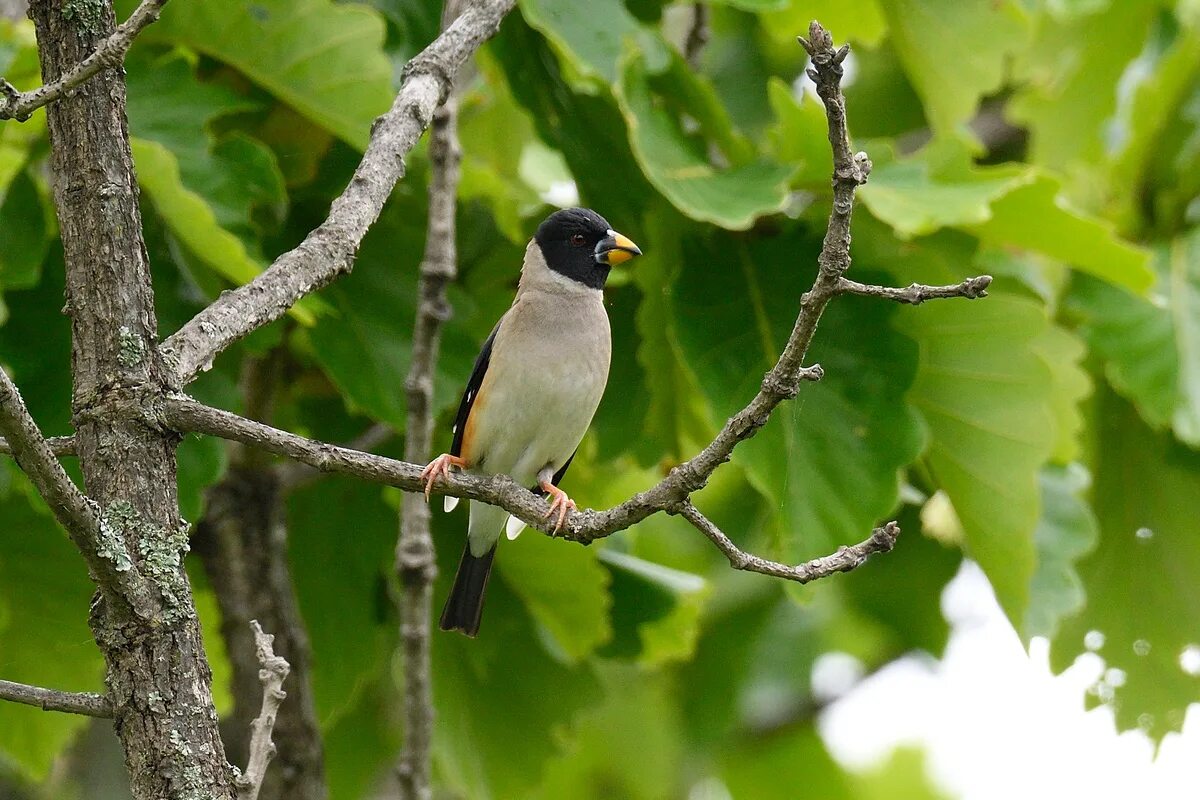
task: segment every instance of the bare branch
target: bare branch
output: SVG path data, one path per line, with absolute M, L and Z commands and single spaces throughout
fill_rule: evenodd
M 4 434 L 13 456 L 86 559 L 93 577 L 104 591 L 114 592 L 140 614 L 147 618 L 157 611 L 158 603 L 150 594 L 149 588 L 132 562 L 120 536 L 108 528 L 94 504 L 76 487 L 59 462 L 28 411 L 16 387 L 4 370 L 0 368 L 0 434 Z
M 321 475 L 318 470 L 302 462 L 290 462 L 277 465 L 277 470 L 280 492 L 286 494 L 307 485 Z M 369 452 L 394 437 L 396 433 L 390 425 L 383 423 L 374 423 L 358 436 L 344 445 L 346 449 L 365 452 Z
M 49 84 L 25 93 L 19 92 L 6 81 L 0 77 L 0 120 L 13 119 L 21 122 L 28 120 L 34 111 L 56 100 L 65 93 L 82 84 L 104 69 L 119 67 L 137 35 L 145 28 L 158 19 L 162 8 L 169 0 L 143 0 L 126 21 L 117 27 L 111 35 L 99 44 L 92 54 L 80 62 L 66 74 Z
M 75 440 L 73 436 L 63 436 L 61 437 L 51 437 L 45 439 L 47 445 L 54 456 L 59 457 L 76 455 Z M 0 454 L 12 455 L 13 451 L 12 447 L 6 439 L 0 437 Z
M 286 697 L 282 684 L 288 675 L 290 667 L 287 661 L 273 652 L 274 635 L 265 634 L 257 621 L 253 619 L 250 624 L 254 634 L 258 659 L 262 667 L 259 674 L 263 687 L 263 700 L 260 715 L 252 724 L 253 731 L 250 746 L 250 752 L 246 770 L 236 780 L 239 800 L 257 800 L 267 767 L 274 756 L 276 748 L 271 738 L 279 706 Z
M 99 718 L 111 718 L 113 714 L 112 704 L 107 696 L 95 693 L 68 692 L 38 687 L 4 680 L 0 680 L 0 699 L 41 708 L 42 710 L 64 712 Z
M 324 286 L 352 269 L 355 254 L 369 227 L 374 223 L 392 190 L 405 171 L 404 158 L 431 122 L 436 108 L 448 95 L 456 71 L 486 39 L 493 35 L 516 0 L 477 0 L 441 35 L 406 66 L 404 82 L 390 110 L 374 122 L 368 147 L 346 190 L 333 202 L 328 218 L 292 250 L 284 254 L 250 283 L 225 293 L 161 344 L 162 351 L 175 366 L 180 387 L 208 367 L 219 352 L 254 330 L 282 316 L 300 298 Z
M 412 463 L 423 463 L 429 460 L 433 425 L 433 396 L 435 367 L 438 361 L 442 325 L 451 312 L 446 296 L 446 285 L 455 278 L 457 268 L 456 217 L 460 154 L 457 130 L 457 101 L 452 91 L 435 114 L 428 145 L 431 169 L 427 234 L 418 287 L 419 304 L 414 325 L 411 365 L 406 379 L 407 419 L 405 435 L 405 459 Z M 435 548 L 430 532 L 430 509 L 420 494 L 404 494 L 394 563 L 401 588 L 399 601 L 400 635 L 404 660 L 403 712 L 404 718 L 404 741 L 397 768 L 400 797 L 406 800 L 428 800 L 431 796 L 431 759 L 434 713 L 430 656 L 432 585 L 437 573 Z M 451 25 L 456 13 L 454 0 L 446 0 L 443 6 L 442 28 Z
M 828 577 L 839 572 L 848 572 L 862 565 L 872 554 L 890 552 L 894 547 L 901 531 L 897 523 L 893 521 L 873 530 L 871 537 L 855 545 L 840 547 L 836 553 L 809 561 L 799 565 L 791 566 L 761 558 L 740 549 L 712 522 L 703 515 L 691 501 L 681 503 L 676 513 L 683 517 L 714 543 L 728 558 L 732 567 L 739 570 L 755 572 L 803 584 Z
M 839 294 L 850 294 L 887 299 L 906 304 L 917 305 L 928 300 L 955 298 L 977 299 L 987 296 L 987 290 L 993 279 L 988 274 L 968 279 L 958 284 L 941 286 L 932 286 L 913 283 L 907 287 L 900 288 L 863 284 L 844 278 L 839 281 L 837 290 Z

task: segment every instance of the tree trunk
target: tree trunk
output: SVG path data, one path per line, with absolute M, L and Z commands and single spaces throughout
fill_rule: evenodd
M 89 621 L 108 665 L 107 681 L 115 709 L 115 721 L 136 800 L 233 798 L 233 772 L 226 761 L 210 691 L 211 675 L 201 643 L 199 624 L 182 562 L 187 548 L 187 525 L 179 516 L 176 492 L 175 435 L 153 424 L 151 411 L 168 387 L 169 374 L 158 354 L 153 292 L 144 244 L 125 110 L 125 81 L 121 69 L 108 69 L 47 108 L 52 155 L 54 193 L 66 261 L 67 311 L 72 321 L 73 407 L 77 446 L 88 495 L 97 502 L 106 527 L 153 584 L 161 599 L 157 614 L 139 615 L 113 591 L 98 595 Z M 110 0 L 33 0 L 30 11 L 36 25 L 43 79 L 51 82 L 86 56 L 115 26 Z

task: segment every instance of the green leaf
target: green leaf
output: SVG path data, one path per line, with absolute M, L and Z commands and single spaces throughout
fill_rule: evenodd
M 647 58 L 654 73 L 666 67 L 668 56 L 667 46 L 659 35 L 639 23 L 620 0 L 591 0 L 585 14 L 571 4 L 547 0 L 521 0 L 519 5 L 524 19 L 534 28 L 543 34 L 581 75 L 591 78 L 597 78 L 608 84 L 615 84 L 620 76 L 619 60 L 628 42 Z
M 807 37 L 810 20 L 818 20 L 830 32 L 838 46 L 851 40 L 872 49 L 882 41 L 887 32 L 887 24 L 879 0 L 861 0 L 852 4 L 836 0 L 797 0 L 790 3 L 768 3 L 768 10 L 762 16 L 764 29 L 775 34 L 792 46 L 796 46 L 795 36 L 801 35 Z
M 38 282 L 42 263 L 48 253 L 52 230 L 36 184 L 27 170 L 19 173 L 10 184 L 0 203 L 0 242 L 4 243 L 0 253 L 0 289 L 16 289 L 33 287 Z
M 750 739 L 721 755 L 722 779 L 732 797 L 762 800 L 787 800 L 796 796 L 797 786 L 793 780 L 781 780 L 781 776 L 794 775 L 796 765 L 804 764 L 804 793 L 823 800 L 850 800 L 859 796 L 853 792 L 845 773 L 828 752 L 814 725 L 801 725 L 785 731 L 785 735 Z
M 1053 390 L 1051 397 L 1051 408 L 1055 418 L 1056 439 L 1052 458 L 1056 463 L 1065 464 L 1077 459 L 1080 453 L 1079 439 L 1085 424 L 1079 405 L 1092 392 L 1092 379 L 1080 365 L 1086 354 L 1086 348 L 1080 338 L 1056 325 L 1051 325 L 1033 345 L 1034 351 L 1039 355 L 1052 376 Z
M 183 186 L 178 162 L 173 154 L 163 145 L 148 140 L 130 139 L 141 186 L 172 232 L 191 253 L 210 269 L 236 284 L 246 284 L 262 271 L 262 266 L 248 252 L 240 239 L 219 225 L 212 209 L 201 197 Z M 314 303 L 302 301 L 288 310 L 293 317 L 306 324 L 315 322 Z
M 4 679 L 70 691 L 103 691 L 103 660 L 87 626 L 88 610 L 94 590 L 81 557 L 43 507 L 36 511 L 27 499 L 34 491 L 18 477 L 23 489 L 11 489 L 0 500 L 0 607 L 0 674 Z M 37 708 L 6 702 L 0 704 L 0 754 L 10 759 L 26 776 L 39 781 L 47 775 L 53 763 L 87 720 L 72 714 L 50 713 Z
M 935 143 L 915 157 L 883 165 L 872 173 L 870 181 L 858 194 L 875 217 L 891 225 L 898 236 L 905 239 L 934 232 L 945 227 L 957 227 L 976 234 L 983 243 L 998 247 L 1019 248 L 1047 255 L 1103 279 L 1143 292 L 1153 281 L 1146 252 L 1117 238 L 1110 225 L 1070 208 L 1060 197 L 1060 181 L 1033 168 L 1014 166 L 974 167 L 960 142 L 947 139 Z
M 1061 619 L 1078 613 L 1084 606 L 1086 600 L 1082 584 L 1076 569 L 1076 563 L 1094 549 L 1098 538 L 1097 521 L 1083 496 L 1090 487 L 1091 478 L 1080 464 L 1071 464 L 1064 467 L 1045 467 L 1040 474 L 1042 516 L 1035 532 L 1037 568 L 1030 585 L 1030 600 L 1021 632 L 1026 640 L 1038 635 L 1053 639 Z
M 1061 196 L 1060 180 L 1047 174 L 1038 174 L 1036 179 L 993 203 L 991 219 L 970 229 L 983 243 L 1021 248 L 1047 255 L 1107 281 L 1125 286 L 1137 292 L 1146 291 L 1153 281 L 1153 273 L 1149 266 L 1149 253 L 1120 239 L 1114 232 L 1112 225 L 1074 209 Z
M 1149 299 L 1131 296 L 1111 286 L 1088 280 L 1075 281 L 1068 304 L 1083 319 L 1082 332 L 1090 347 L 1104 360 L 1106 377 L 1121 394 L 1134 402 L 1145 421 L 1156 430 L 1169 426 L 1182 441 L 1200 446 L 1200 228 L 1156 249 L 1154 265 L 1159 276 L 1157 287 L 1162 296 Z
M 232 66 L 284 102 L 361 151 L 366 145 L 372 120 L 388 109 L 391 101 L 391 64 L 383 49 L 385 24 L 377 12 L 362 5 L 333 3 L 329 0 L 257 0 L 252 4 L 226 0 L 167 5 L 159 21 L 144 32 L 145 40 L 182 44 Z
M 819 101 L 808 95 L 797 98 L 790 87 L 777 77 L 772 77 L 768 84 L 768 98 L 777 120 L 767 132 L 771 155 L 780 163 L 794 165 L 799 168 L 793 182 L 799 185 L 821 188 L 825 192 L 832 170 L 832 159 L 827 137 L 827 118 Z
M 829 306 L 807 361 L 824 365 L 825 379 L 802 387 L 799 398 L 777 410 L 760 433 L 734 451 L 733 460 L 744 466 L 752 484 L 782 510 L 782 538 L 776 549 L 790 563 L 826 554 L 840 545 L 862 540 L 897 501 L 899 469 L 917 458 L 924 444 L 920 421 L 903 396 L 912 379 L 917 356 L 911 342 L 888 331 L 888 306 L 860 298 L 843 298 Z M 764 373 L 774 363 L 793 326 L 801 294 L 811 285 L 818 241 L 794 234 L 747 242 L 731 235 L 691 236 L 684 243 L 681 275 L 674 288 L 672 313 L 687 363 L 694 369 L 718 419 L 739 409 L 757 392 Z
M 514 542 L 505 542 L 497 556 L 497 569 L 511 589 L 524 603 L 530 615 L 546 632 L 567 661 L 574 664 L 611 638 L 609 578 L 594 549 L 581 547 L 571 543 L 552 540 L 536 531 L 528 531 Z
M 951 132 L 974 115 L 980 98 L 1002 87 L 1006 60 L 1025 46 L 1030 32 L 1029 18 L 1021 5 L 1013 0 L 994 2 L 960 2 L 956 0 L 893 0 L 882 5 L 892 40 L 905 70 L 921 98 L 934 132 Z
M 1063 622 L 1052 644 L 1051 659 L 1056 671 L 1066 668 L 1085 648 L 1096 652 L 1115 673 L 1107 672 L 1088 702 L 1091 706 L 1104 699 L 1113 705 L 1119 729 L 1140 727 L 1155 740 L 1182 726 L 1185 709 L 1200 694 L 1200 675 L 1185 671 L 1181 659 L 1185 649 L 1198 646 L 1194 620 L 1200 617 L 1200 592 L 1194 577 L 1200 573 L 1200 551 L 1195 534 L 1195 508 L 1200 507 L 1200 457 L 1163 435 L 1148 431 L 1129 405 L 1105 391 L 1099 398 L 1095 482 L 1092 501 L 1100 526 L 1099 547 L 1078 566 L 1088 601 L 1082 613 Z
M 1118 98 L 1117 83 L 1129 64 L 1143 48 L 1150 27 L 1164 2 L 1149 0 L 1145 2 L 1106 2 L 1094 13 L 1061 20 L 1044 14 L 1033 42 L 1015 58 L 1014 73 L 1026 81 L 1006 110 L 1011 119 L 1030 128 L 1030 161 L 1069 175 L 1082 175 L 1088 164 L 1098 162 L 1105 154 L 1106 124 L 1116 110 Z
M 861 188 L 858 195 L 866 206 L 877 218 L 890 224 L 901 238 L 910 238 L 935 232 L 943 227 L 972 225 L 987 221 L 992 215 L 991 207 L 994 202 L 1030 179 L 1028 171 L 1009 166 L 973 170 L 954 179 L 939 180 L 930 174 L 930 166 L 925 159 L 915 158 L 886 164 L 872 172 L 869 183 Z
M 327 477 L 290 495 L 287 516 L 289 552 L 299 607 L 307 628 L 313 651 L 311 678 L 318 717 L 323 729 L 330 727 L 355 707 L 363 691 L 384 673 L 395 645 L 396 631 L 386 578 L 390 575 L 397 530 L 397 512 L 382 501 L 380 488 L 354 479 Z
M 545 777 L 534 798 L 541 800 L 613 800 L 654 800 L 674 796 L 684 750 L 677 708 L 669 677 L 660 673 L 649 673 L 616 663 L 600 672 L 605 691 L 603 704 L 580 714 L 576 722 L 570 751 L 547 764 Z
M 616 88 L 616 96 L 626 120 L 632 150 L 647 178 L 679 210 L 694 219 L 730 229 L 747 229 L 760 216 L 780 210 L 786 200 L 788 184 L 794 168 L 760 158 L 745 164 L 722 169 L 715 167 L 686 138 L 677 119 L 657 104 L 651 88 L 644 59 L 631 58 L 625 61 L 620 84 Z
M 699 576 L 657 564 L 611 548 L 600 550 L 599 559 L 612 573 L 613 626 L 635 631 L 637 641 L 628 643 L 614 642 L 617 646 L 604 649 L 605 656 L 639 654 L 638 661 L 644 666 L 656 666 L 689 656 L 695 647 L 699 618 L 708 590 L 705 580 Z
M 522 797 L 538 783 L 547 762 L 563 751 L 562 732 L 579 710 L 599 703 L 599 686 L 589 663 L 569 666 L 548 653 L 539 638 L 537 627 L 506 581 L 492 581 L 489 586 L 485 618 L 478 638 L 472 639 L 456 634 L 437 634 L 432 639 L 432 670 L 438 722 L 434 732 L 434 759 L 440 785 L 460 796 L 481 800 Z M 437 604 L 447 596 L 459 550 L 456 545 L 439 548 L 439 577 L 433 594 Z M 437 542 L 457 541 L 462 535 L 457 519 L 443 515 L 434 515 L 434 537 Z M 569 546 L 559 541 L 550 545 Z
M 1056 433 L 1051 408 L 1052 385 L 1049 371 L 1032 348 L 1048 326 L 1045 309 L 1033 300 L 994 290 L 983 302 L 946 301 L 903 310 L 896 318 L 896 327 L 919 343 L 920 365 L 909 398 L 922 413 L 932 436 L 926 462 L 936 484 L 948 494 L 964 528 L 968 553 L 982 566 L 1009 618 L 1019 626 L 1029 602 L 1029 584 L 1036 568 L 1034 534 L 1039 517 L 1038 470 L 1050 455 Z

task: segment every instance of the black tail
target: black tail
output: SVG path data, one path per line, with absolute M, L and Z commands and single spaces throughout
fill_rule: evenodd
M 477 557 L 471 554 L 469 542 L 465 548 L 457 570 L 453 586 L 440 619 L 440 628 L 445 631 L 458 630 L 471 637 L 475 637 L 479 631 L 486 589 L 496 550 L 496 544 L 483 556 Z

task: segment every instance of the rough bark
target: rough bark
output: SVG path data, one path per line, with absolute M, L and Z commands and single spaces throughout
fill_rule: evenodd
M 275 636 L 275 650 L 289 661 L 293 670 L 288 682 L 288 701 L 280 706 L 274 729 L 278 753 L 258 795 L 263 800 L 323 800 L 326 796 L 322 744 L 310 681 L 311 650 L 296 601 L 287 556 L 285 516 L 279 478 L 274 469 L 243 465 L 233 466 L 223 480 L 208 491 L 205 516 L 197 528 L 194 547 L 203 562 L 221 611 L 223 636 L 233 670 L 234 713 L 222 728 L 228 753 L 238 763 L 247 763 L 251 723 L 260 710 L 262 694 L 256 645 L 249 622 L 256 619 Z
M 47 108 L 55 200 L 67 267 L 67 310 L 72 322 L 73 405 L 77 448 L 88 494 L 99 506 L 116 542 L 159 593 L 160 610 L 148 618 L 104 591 L 93 605 L 89 623 L 107 662 L 107 681 L 134 797 L 138 800 L 233 798 L 233 774 L 226 761 L 210 691 L 211 676 L 182 559 L 187 547 L 187 527 L 179 515 L 176 491 L 175 448 L 178 436 L 142 417 L 118 411 L 164 391 L 166 371 L 157 350 L 157 325 L 125 114 L 125 84 L 120 69 L 107 69 Z M 32 3 L 44 81 L 52 83 L 88 56 L 114 29 L 114 14 L 108 1 L 38 0 Z

